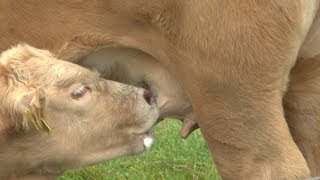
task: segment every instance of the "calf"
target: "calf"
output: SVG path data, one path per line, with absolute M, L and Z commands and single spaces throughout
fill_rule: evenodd
M 156 123 L 160 112 L 149 92 L 143 89 L 105 80 L 93 72 L 74 64 L 56 59 L 47 51 L 37 49 L 27 45 L 19 45 L 2 53 L 0 59 L 0 179 L 19 178 L 37 178 L 54 177 L 69 169 L 94 164 L 124 155 L 137 154 L 150 147 L 152 141 L 152 137 L 149 132 L 151 127 Z

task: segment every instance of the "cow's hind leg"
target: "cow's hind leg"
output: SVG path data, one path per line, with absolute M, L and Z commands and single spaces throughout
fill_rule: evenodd
M 313 59 L 300 60 L 292 70 L 291 75 L 291 79 L 289 87 L 283 102 L 285 110 L 286 118 L 288 124 L 292 135 L 301 152 L 302 152 L 306 160 L 311 171 L 312 176 L 320 176 L 320 56 Z

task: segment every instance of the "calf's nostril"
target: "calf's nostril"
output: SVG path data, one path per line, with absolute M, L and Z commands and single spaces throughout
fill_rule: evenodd
M 147 103 L 150 105 L 152 104 L 152 95 L 150 91 L 149 90 L 145 90 L 143 94 L 143 96 Z

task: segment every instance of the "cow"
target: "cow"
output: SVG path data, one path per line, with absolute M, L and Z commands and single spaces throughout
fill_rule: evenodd
M 87 166 L 126 155 L 138 154 L 151 147 L 153 139 L 150 129 L 154 126 L 159 116 L 159 110 L 150 92 L 144 89 L 105 80 L 96 73 L 75 64 L 57 59 L 48 51 L 35 48 L 26 44 L 21 44 L 1 53 L 0 62 L 0 179 L 37 179 L 54 178 L 69 169 Z
M 56 54 L 66 42 L 117 48 L 129 48 L 136 49 L 152 56 L 177 80 L 186 93 L 193 107 L 197 122 L 210 150 L 219 173 L 225 179 L 300 179 L 320 175 L 319 138 L 320 131 L 318 97 L 318 61 L 320 37 L 318 28 L 320 24 L 319 0 L 271 0 L 267 1 L 251 0 L 213 0 L 209 1 L 187 0 L 140 0 L 126 1 L 122 0 L 68 1 L 42 1 L 38 0 L 24 1 L 0 0 L 0 51 L 18 42 L 26 42 L 36 47 L 48 49 Z

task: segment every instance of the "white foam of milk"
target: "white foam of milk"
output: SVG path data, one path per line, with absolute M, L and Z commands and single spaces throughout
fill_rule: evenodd
M 144 138 L 143 140 L 144 146 L 145 144 L 146 149 L 150 149 L 152 145 L 154 140 L 151 136 L 148 136 Z

